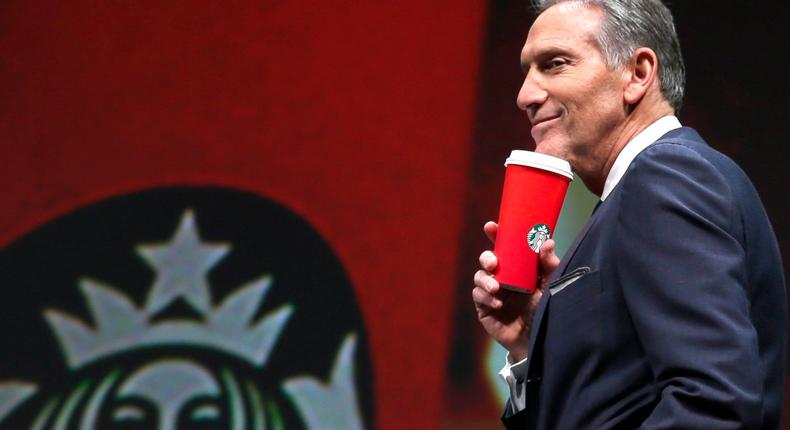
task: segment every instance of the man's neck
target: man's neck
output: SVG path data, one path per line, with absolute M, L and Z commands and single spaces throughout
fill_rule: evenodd
M 579 174 L 588 189 L 593 193 L 600 197 L 603 191 L 606 179 L 619 154 L 632 139 L 649 126 L 662 117 L 669 115 L 673 115 L 674 111 L 665 101 L 653 109 L 641 109 L 638 104 L 621 125 L 614 129 L 607 140 L 613 144 L 604 147 L 605 152 L 601 154 L 602 165 L 595 171 L 588 175 Z

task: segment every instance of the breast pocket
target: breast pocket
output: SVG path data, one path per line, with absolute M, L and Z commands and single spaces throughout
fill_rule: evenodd
M 603 292 L 599 270 L 588 270 L 550 296 L 547 312 L 545 344 L 546 351 L 550 351 L 553 361 L 558 365 L 562 363 L 569 368 L 581 365 L 587 356 L 601 346 L 604 314 Z
M 602 287 L 598 270 L 593 270 L 588 267 L 581 267 L 567 274 L 548 285 L 549 291 L 552 296 L 549 303 L 550 312 L 552 315 L 557 314 L 572 313 L 576 311 L 583 312 L 586 310 L 591 310 L 599 307 L 599 297 L 602 292 Z

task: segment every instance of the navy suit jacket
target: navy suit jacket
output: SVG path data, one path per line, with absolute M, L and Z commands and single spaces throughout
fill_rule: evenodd
M 534 317 L 526 372 L 515 377 L 526 382 L 526 409 L 514 414 L 508 405 L 502 420 L 509 429 L 778 429 L 783 397 L 786 325 L 786 299 L 782 263 L 776 239 L 757 193 L 744 173 L 733 161 L 709 147 L 693 129 L 683 128 L 671 131 L 639 154 L 605 202 L 601 204 L 565 255 L 554 277 L 553 286 L 573 272 L 583 275 L 553 295 L 545 291 Z

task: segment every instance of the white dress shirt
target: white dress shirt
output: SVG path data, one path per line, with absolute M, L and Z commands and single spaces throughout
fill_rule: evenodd
M 600 199 L 602 202 L 606 199 L 622 178 L 635 157 L 642 151 L 668 132 L 681 127 L 679 120 L 673 115 L 662 117 L 643 130 L 627 143 L 618 155 L 607 176 Z M 526 396 L 522 381 L 518 381 L 513 372 L 526 365 L 528 358 L 511 364 L 509 352 L 506 358 L 505 365 L 499 373 L 500 377 L 507 383 L 510 390 L 510 401 L 514 413 L 525 408 Z

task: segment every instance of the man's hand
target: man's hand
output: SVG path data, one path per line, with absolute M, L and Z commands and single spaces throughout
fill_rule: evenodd
M 522 361 L 528 354 L 528 345 L 532 320 L 538 303 L 549 278 L 558 266 L 560 261 L 555 252 L 555 242 L 550 239 L 540 248 L 539 269 L 541 283 L 534 293 L 530 294 L 516 292 L 500 288 L 499 284 L 491 273 L 496 269 L 498 263 L 495 255 L 490 251 L 484 251 L 479 258 L 482 269 L 476 272 L 474 278 L 475 287 L 472 294 L 479 320 L 487 332 L 499 343 L 510 352 L 513 362 Z M 495 222 L 487 222 L 484 227 L 484 231 L 493 244 L 498 226 Z

